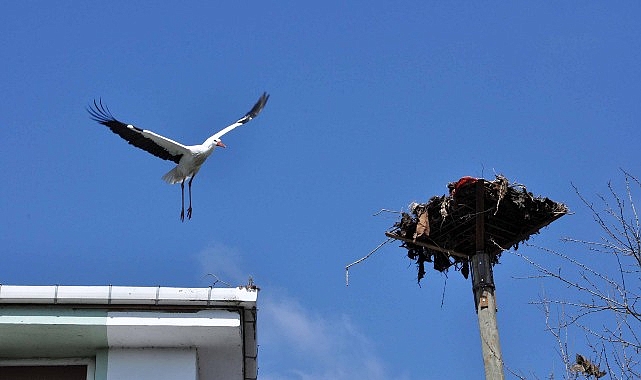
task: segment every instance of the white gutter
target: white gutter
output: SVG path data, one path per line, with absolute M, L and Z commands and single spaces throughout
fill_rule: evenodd
M 232 306 L 255 307 L 256 305 L 258 291 L 254 288 L 243 287 L 233 288 L 194 288 L 156 287 L 100 286 L 66 286 L 60 285 L 34 286 L 0 285 L 0 304 L 60 304 L 115 305 L 182 305 L 205 306 Z

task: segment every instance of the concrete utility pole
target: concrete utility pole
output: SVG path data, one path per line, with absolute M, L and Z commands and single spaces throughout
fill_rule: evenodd
M 485 250 L 485 231 L 484 180 L 480 179 L 476 183 L 476 251 L 471 259 L 473 291 L 479 326 L 486 380 L 503 380 L 504 376 L 496 315 L 495 285 L 493 279 L 493 270 L 489 255 Z

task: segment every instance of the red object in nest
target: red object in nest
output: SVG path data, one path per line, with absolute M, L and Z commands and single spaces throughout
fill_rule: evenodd
M 464 186 L 466 186 L 470 184 L 476 183 L 478 179 L 473 177 L 467 176 L 465 176 L 460 179 L 459 179 L 449 193 L 453 196 L 456 192 L 459 189 Z

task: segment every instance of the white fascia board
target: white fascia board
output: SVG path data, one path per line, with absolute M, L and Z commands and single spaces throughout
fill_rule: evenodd
M 107 315 L 107 326 L 129 326 L 133 328 L 143 326 L 190 327 L 240 327 L 240 317 L 238 312 L 222 310 L 203 310 L 193 313 L 183 313 L 151 312 L 109 312 Z
M 0 326 L 18 326 L 33 325 L 60 326 L 64 325 L 75 326 L 104 326 L 106 323 L 106 317 L 104 316 L 76 315 L 78 316 L 56 315 L 46 315 L 0 315 Z
M 192 313 L 178 312 L 138 312 L 108 312 L 106 321 L 109 347 L 222 347 L 227 346 L 240 347 L 242 343 L 242 333 L 240 311 L 216 310 L 209 309 Z

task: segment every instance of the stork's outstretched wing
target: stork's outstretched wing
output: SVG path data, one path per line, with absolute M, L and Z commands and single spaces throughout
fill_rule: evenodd
M 87 110 L 94 120 L 101 124 L 106 126 L 113 132 L 120 136 L 130 144 L 146 151 L 162 159 L 171 161 L 178 163 L 183 155 L 190 151 L 182 144 L 148 130 L 144 130 L 117 120 L 111 113 L 109 109 L 99 101 L 94 100 L 93 107 L 88 107 Z
M 265 92 L 264 92 L 250 111 L 245 114 L 244 116 L 234 123 L 226 127 L 212 136 L 207 139 L 207 141 L 212 141 L 218 139 L 227 133 L 236 128 L 246 123 L 254 118 L 261 112 L 270 96 Z

